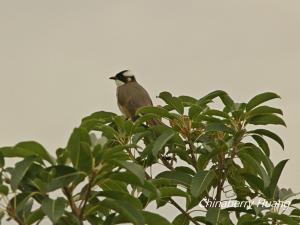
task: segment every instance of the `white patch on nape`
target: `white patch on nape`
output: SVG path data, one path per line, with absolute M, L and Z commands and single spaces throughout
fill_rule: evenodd
M 129 70 L 123 73 L 123 75 L 127 77 L 134 76 L 132 72 L 132 71 Z
M 115 80 L 115 82 L 118 87 L 124 85 L 125 83 L 119 80 Z

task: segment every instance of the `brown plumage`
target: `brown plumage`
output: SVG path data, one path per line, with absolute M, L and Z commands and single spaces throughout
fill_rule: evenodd
M 126 118 L 130 118 L 134 122 L 137 118 L 136 112 L 140 108 L 146 106 L 153 106 L 152 101 L 147 91 L 137 82 L 135 78 L 130 71 L 126 70 L 121 72 L 110 78 L 116 81 L 117 87 L 117 100 L 119 108 Z M 154 118 L 153 120 L 149 121 L 149 125 L 156 125 L 162 123 Z
M 126 82 L 125 84 L 118 87 L 117 88 L 117 93 L 118 105 L 121 111 L 127 118 L 131 118 L 133 120 L 137 119 L 136 118 L 136 113 L 138 109 L 144 106 L 151 106 L 153 105 L 150 97 L 146 90 L 139 84 L 136 81 Z

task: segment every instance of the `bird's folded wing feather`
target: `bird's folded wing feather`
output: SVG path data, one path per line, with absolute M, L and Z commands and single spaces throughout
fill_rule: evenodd
M 129 83 L 118 88 L 118 103 L 120 107 L 124 108 L 126 109 L 121 111 L 128 111 L 130 115 L 131 119 L 135 115 L 136 111 L 141 107 L 146 106 L 151 106 L 152 102 L 150 97 L 148 93 L 142 86 L 135 82 L 131 83 Z

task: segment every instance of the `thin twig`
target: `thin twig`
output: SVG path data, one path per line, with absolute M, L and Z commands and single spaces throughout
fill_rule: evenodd
M 170 203 L 173 205 L 184 215 L 193 223 L 196 225 L 200 225 L 194 218 L 189 215 L 189 213 L 188 213 L 179 205 L 171 198 L 170 199 Z

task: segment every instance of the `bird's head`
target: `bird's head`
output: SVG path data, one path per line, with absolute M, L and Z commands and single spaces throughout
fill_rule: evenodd
M 119 86 L 120 86 L 130 82 L 134 82 L 136 81 L 134 76 L 131 71 L 127 70 L 123 70 L 125 71 L 122 71 L 116 74 L 115 76 L 109 78 L 114 80 L 115 80 L 115 81 L 118 87 Z

